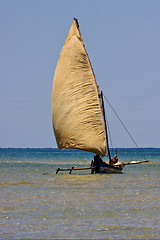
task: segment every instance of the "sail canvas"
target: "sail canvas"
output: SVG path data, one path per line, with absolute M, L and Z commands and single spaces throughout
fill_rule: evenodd
M 57 143 L 59 149 L 68 148 L 78 149 L 95 153 L 105 157 L 106 153 L 106 134 L 103 113 L 101 105 L 101 100 L 94 73 L 86 50 L 82 38 L 76 18 L 74 19 L 63 47 L 61 51 L 55 72 L 52 91 L 52 115 L 53 127 Z

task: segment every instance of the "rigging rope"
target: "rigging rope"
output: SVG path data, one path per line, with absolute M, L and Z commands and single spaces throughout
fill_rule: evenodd
M 116 116 L 124 128 L 127 133 L 130 137 L 136 146 L 140 151 L 143 155 L 144 159 L 146 159 L 147 160 L 145 156 L 145 154 L 142 150 L 141 148 L 140 150 L 140 148 L 135 141 L 128 130 L 127 129 L 122 121 L 114 109 L 105 95 L 104 96 L 104 97 L 107 102 Z
M 118 119 L 124 128 L 127 133 L 130 137 L 138 149 L 139 147 L 133 138 L 130 133 L 127 129 L 122 121 L 114 109 L 105 95 L 104 96 L 104 97 L 107 102 L 111 108 L 112 110 L 115 114 Z

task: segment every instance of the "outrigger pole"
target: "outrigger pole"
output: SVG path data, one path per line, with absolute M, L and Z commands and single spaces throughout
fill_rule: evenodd
M 82 170 L 93 169 L 96 167 L 87 167 L 81 168 L 77 168 L 71 167 L 73 168 L 69 168 L 63 169 L 59 168 L 56 170 L 56 174 L 60 171 L 69 171 L 69 173 L 70 175 L 73 170 Z
M 105 113 L 104 102 L 103 97 L 103 93 L 101 90 L 101 97 L 102 103 L 103 115 L 105 124 L 106 136 L 107 149 L 108 153 L 109 161 L 109 165 L 111 165 L 111 157 L 109 147 L 108 135 L 106 121 Z

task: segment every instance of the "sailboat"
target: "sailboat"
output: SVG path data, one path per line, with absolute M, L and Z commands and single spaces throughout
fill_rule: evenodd
M 57 144 L 59 149 L 77 149 L 94 153 L 98 158 L 96 165 L 93 164 L 87 168 L 80 168 L 62 169 L 58 168 L 56 173 L 67 170 L 71 171 L 76 170 L 91 169 L 91 172 L 106 173 L 121 173 L 124 165 L 119 163 L 113 164 L 110 152 L 109 145 L 103 97 L 103 92 L 99 90 L 94 72 L 88 55 L 80 32 L 78 21 L 75 17 L 70 29 L 60 54 L 54 76 L 52 92 L 52 122 Z M 99 156 L 103 157 L 107 155 L 109 158 L 109 162 L 104 162 Z

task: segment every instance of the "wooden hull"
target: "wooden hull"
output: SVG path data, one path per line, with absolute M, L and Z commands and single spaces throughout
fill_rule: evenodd
M 99 169 L 99 173 L 104 173 L 102 174 L 106 173 L 109 174 L 122 173 L 123 168 L 122 167 L 118 167 L 112 166 L 106 164 L 106 166 L 101 166 Z
M 122 165 L 118 166 L 112 165 L 107 164 L 109 163 L 102 162 L 99 166 L 94 168 L 95 169 L 91 169 L 91 173 L 94 174 L 92 173 L 96 173 L 107 174 L 105 173 L 109 174 L 122 173 L 123 168 Z

